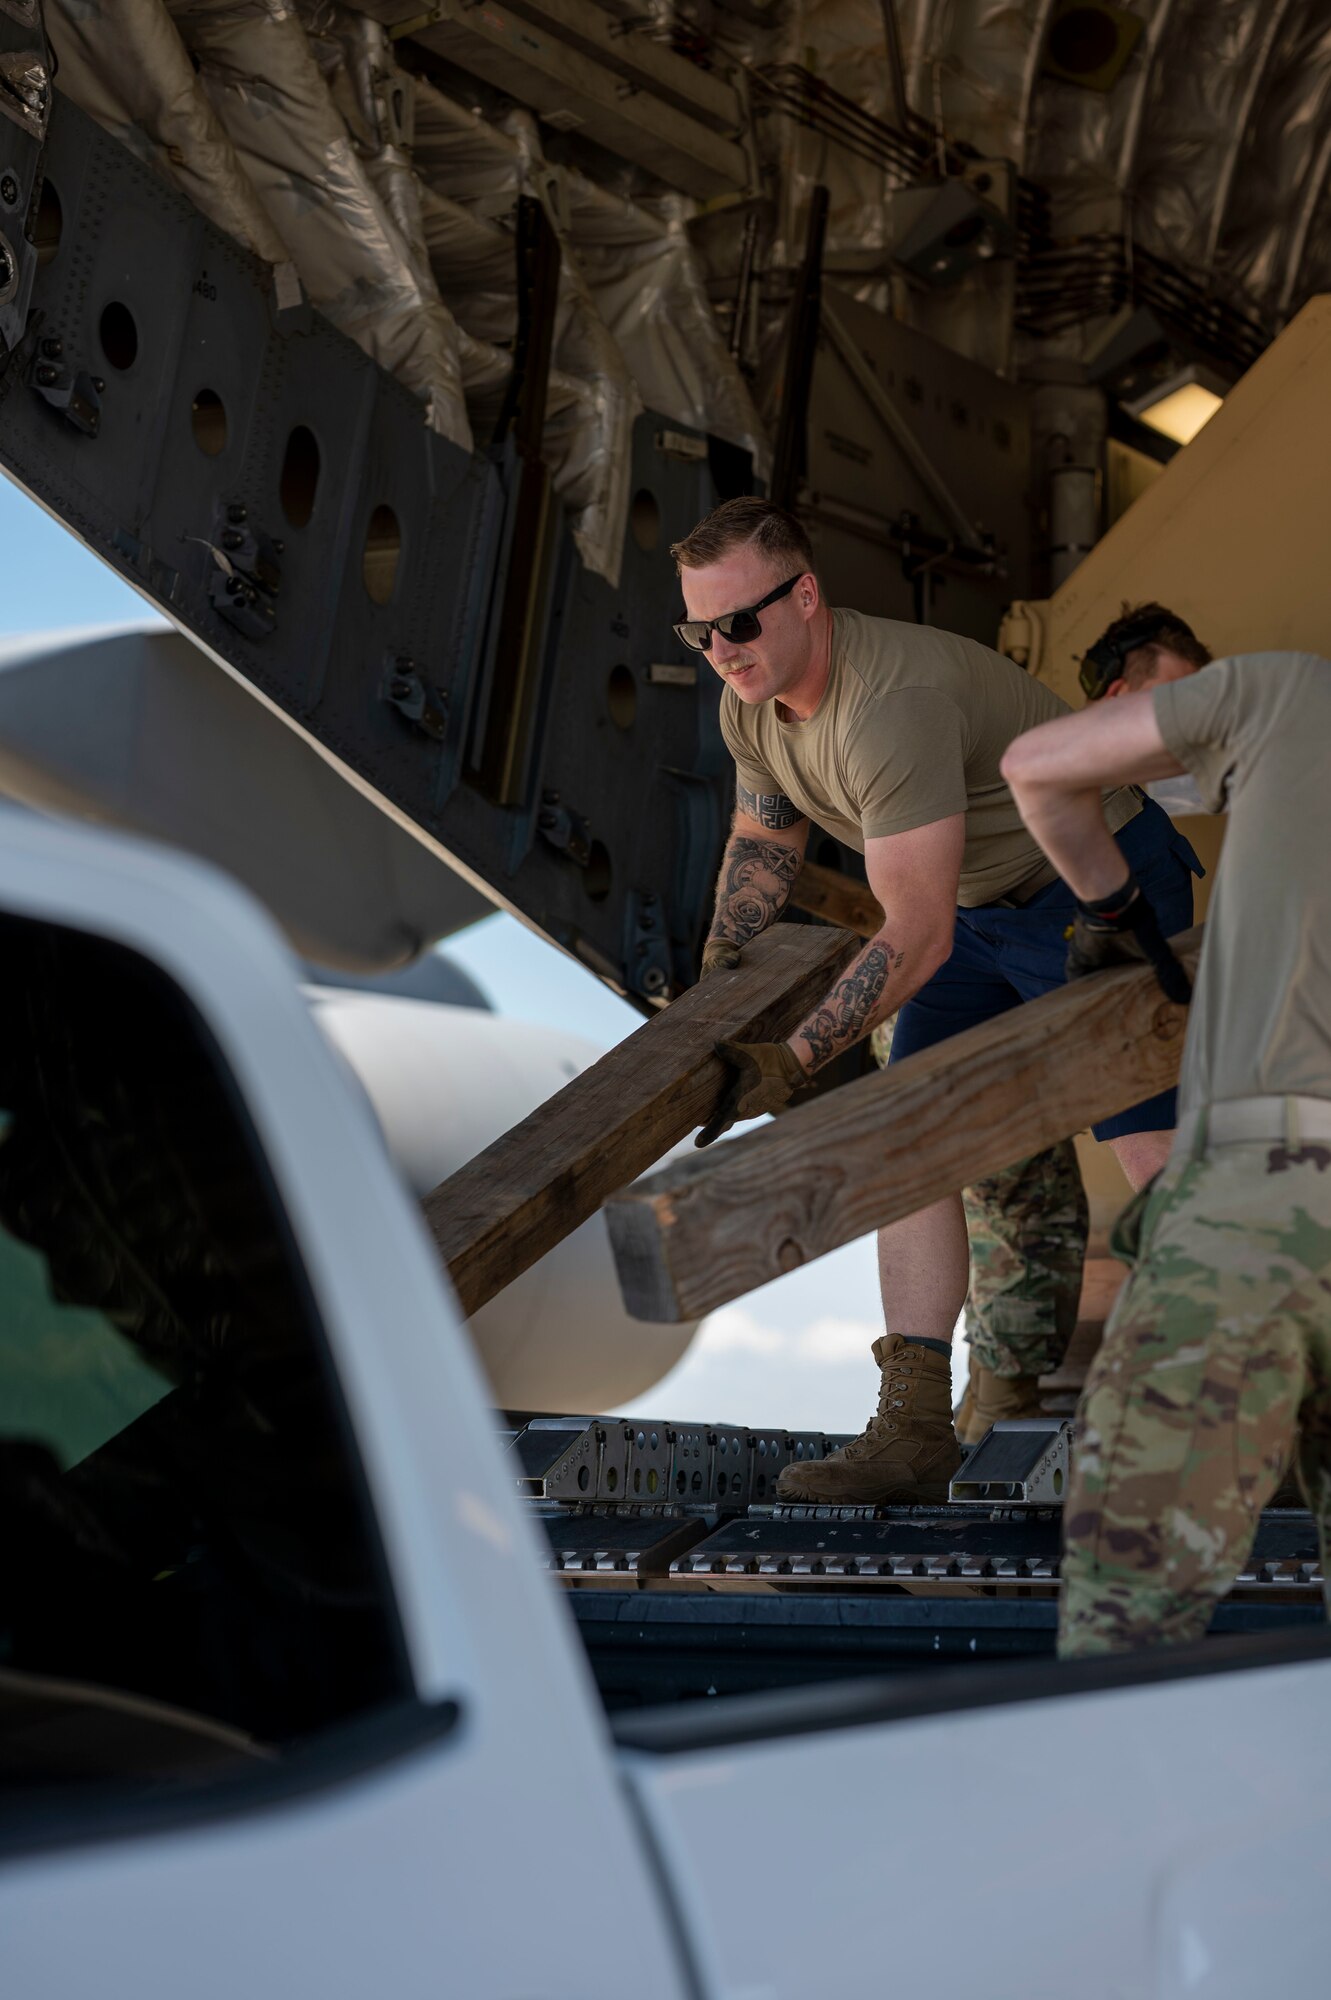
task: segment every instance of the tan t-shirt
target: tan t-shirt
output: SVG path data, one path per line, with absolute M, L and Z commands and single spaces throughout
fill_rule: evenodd
M 1014 737 L 1068 709 L 1060 698 L 1005 657 L 964 636 L 839 609 L 833 612 L 832 660 L 828 684 L 816 712 L 804 723 L 782 721 L 774 701 L 746 705 L 729 687 L 722 690 L 720 723 L 742 787 L 756 794 L 782 792 L 817 825 L 862 853 L 868 840 L 908 831 L 964 811 L 967 824 L 957 903 L 965 909 L 997 900 L 1036 874 L 1044 864 L 1043 854 L 1026 831 L 998 765 Z M 1107 824 L 1115 832 L 1140 809 L 1140 797 L 1129 787 L 1106 795 Z
M 1180 1108 L 1254 1095 L 1304 1094 L 1331 1098 L 1331 784 L 1327 776 L 1331 739 L 1331 661 L 1308 653 L 1263 653 L 1225 659 L 1154 691 L 1155 716 L 1168 748 L 1197 780 L 1206 811 L 1230 810 L 1225 840 L 1209 907 L 1201 965 L 1187 1030 L 1180 1087 Z

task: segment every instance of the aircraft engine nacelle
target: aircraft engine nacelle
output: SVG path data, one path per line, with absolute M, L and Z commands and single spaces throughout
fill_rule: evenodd
M 580 1038 L 470 1008 L 328 989 L 308 989 L 316 1020 L 366 1089 L 394 1160 L 415 1195 L 423 1197 L 597 1059 L 601 1050 Z M 648 1390 L 680 1360 L 697 1325 L 653 1325 L 630 1318 L 622 1304 L 603 1214 L 596 1214 L 482 1308 L 468 1323 L 499 1408 L 594 1412 L 605 1411 Z

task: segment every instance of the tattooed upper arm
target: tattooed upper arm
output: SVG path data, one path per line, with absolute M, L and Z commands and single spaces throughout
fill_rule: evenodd
M 739 811 L 769 830 L 777 831 L 789 829 L 805 816 L 789 797 L 780 792 L 762 793 L 750 791 L 737 781 L 737 803 Z

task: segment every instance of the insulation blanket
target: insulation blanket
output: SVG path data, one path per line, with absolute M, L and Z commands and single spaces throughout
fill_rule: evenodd
M 493 350 L 511 345 L 517 329 L 514 243 L 511 230 L 518 195 L 531 194 L 543 201 L 560 243 L 561 263 L 544 442 L 556 489 L 572 512 L 574 537 L 587 566 L 617 584 L 627 517 L 632 425 L 642 405 L 624 357 L 597 309 L 550 188 L 531 120 L 515 112 L 502 129 L 486 125 L 424 84 L 418 84 L 413 160 L 425 184 L 423 202 L 424 234 L 436 280 L 465 334 Z M 475 415 L 498 413 L 480 400 L 482 385 L 473 374 L 466 383 Z
M 443 304 L 413 268 L 410 249 L 381 199 L 330 94 L 299 17 L 283 0 L 168 0 L 170 13 L 253 185 L 291 250 L 309 295 L 329 319 L 423 398 L 432 425 L 468 450 L 472 441 L 462 391 L 456 331 Z
M 161 0 L 46 0 L 46 25 L 58 59 L 59 88 L 125 146 L 180 189 L 209 220 L 254 253 L 275 266 L 287 260 L 290 253 L 246 173 Z

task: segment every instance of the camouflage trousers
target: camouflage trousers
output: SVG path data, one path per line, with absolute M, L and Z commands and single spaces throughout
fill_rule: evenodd
M 981 1180 L 963 1191 L 970 1250 L 970 1279 L 964 1318 L 972 1359 L 997 1376 L 1039 1375 L 1056 1371 L 1064 1358 L 1077 1316 L 1089 1222 L 1088 1206 L 1073 1142 L 1069 1140 Z M 880 1067 L 886 1066 L 895 1016 L 872 1031 L 871 1050 Z
M 1139 1260 L 1115 1308 L 1080 1404 L 1067 1506 L 1059 1651 L 1065 1657 L 1199 1639 L 1249 1555 L 1262 1507 L 1270 1501 L 1297 1440 L 1299 1478 L 1318 1522 L 1325 1569 L 1331 1525 L 1331 1147 L 1243 1143 L 1214 1147 L 1202 1156 L 1170 1164 L 1121 1216 L 1112 1247 L 1130 1262 L 1137 1233 Z

